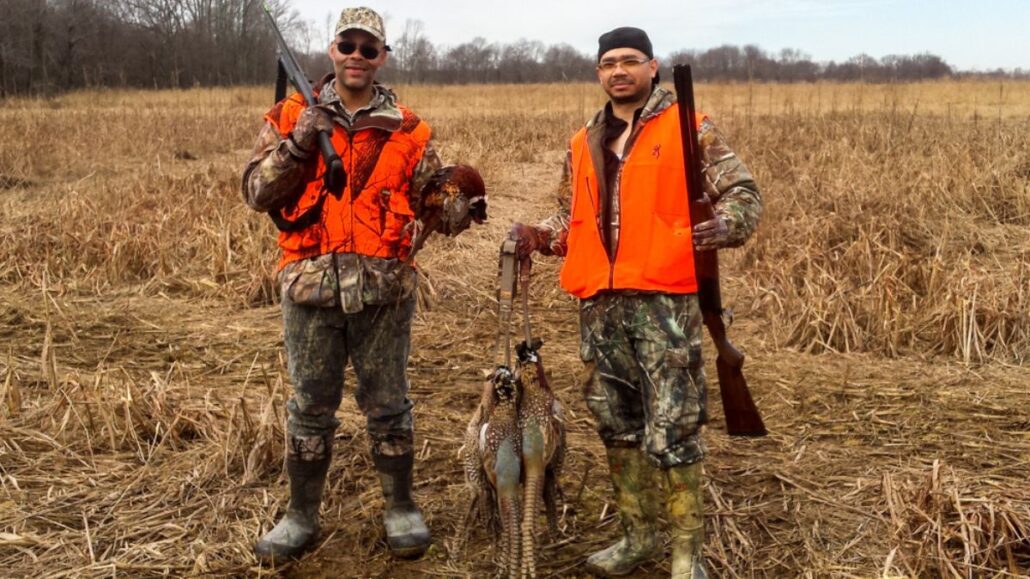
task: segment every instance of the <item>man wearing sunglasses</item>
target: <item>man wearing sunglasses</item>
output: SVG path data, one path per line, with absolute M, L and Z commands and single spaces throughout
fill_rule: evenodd
M 299 556 L 320 535 L 319 511 L 330 463 L 345 370 L 349 358 L 357 376 L 356 400 L 367 421 L 372 461 L 378 473 L 385 502 L 383 518 L 388 546 L 397 557 L 419 557 L 430 544 L 430 533 L 413 498 L 413 426 L 406 373 L 417 273 L 404 259 L 409 255 L 414 222 L 413 197 L 442 165 L 430 141 L 430 127 L 411 110 L 398 104 L 394 92 L 374 80 L 387 59 L 388 47 L 382 18 L 370 8 L 343 9 L 328 51 L 334 71 L 314 87 L 317 104 L 311 107 L 296 93 L 270 110 L 243 176 L 243 194 L 250 208 L 270 214 L 280 230 L 279 278 L 288 362 L 294 393 L 288 404 L 286 467 L 290 484 L 290 501 L 284 517 L 256 543 L 255 552 L 263 561 L 278 562 Z M 327 170 L 316 145 L 320 131 L 329 134 L 347 176 L 343 191 L 330 191 L 323 178 Z
M 580 355 L 585 364 L 584 391 L 606 449 L 623 535 L 617 543 L 589 557 L 586 568 L 600 576 L 624 576 L 658 553 L 656 522 L 661 505 L 660 487 L 667 489 L 664 505 L 672 539 L 672 577 L 704 577 L 701 464 L 704 454 L 700 428 L 706 420 L 705 376 L 701 359 L 702 322 L 693 267 L 692 246 L 709 251 L 742 245 L 756 228 L 763 204 L 751 174 L 730 149 L 708 116 L 697 115 L 706 193 L 715 207 L 716 218 L 690 227 L 676 95 L 659 86 L 658 64 L 645 31 L 623 26 L 599 37 L 597 76 L 610 101 L 571 140 L 560 190 L 561 213 L 535 226 L 515 223 L 511 233 L 522 256 L 534 252 L 565 257 L 559 280 L 563 289 L 580 299 Z

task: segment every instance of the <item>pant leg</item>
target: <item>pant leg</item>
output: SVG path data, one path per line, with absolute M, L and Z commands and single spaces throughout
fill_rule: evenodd
M 399 456 L 413 451 L 413 423 L 411 409 L 413 405 L 407 396 L 409 388 L 406 371 L 410 347 L 411 322 L 415 311 L 415 295 L 399 302 L 381 305 L 366 305 L 362 311 L 352 315 L 347 333 L 349 349 L 357 378 L 356 401 L 365 416 L 374 454 L 388 456 Z
M 631 297 L 635 302 L 632 321 L 627 327 L 643 379 L 643 391 L 646 417 L 645 446 L 649 454 L 665 467 L 693 464 L 703 459 L 704 451 L 700 435 L 700 427 L 706 420 L 705 378 L 701 356 L 701 317 L 696 295 L 674 295 L 652 294 Z
M 622 326 L 623 299 L 617 294 L 606 294 L 580 302 L 581 358 L 586 365 L 583 383 L 586 403 L 598 422 L 598 432 L 606 446 L 640 446 L 644 440 L 645 418 L 641 389 L 642 380 L 629 339 Z
M 302 460 L 320 460 L 326 456 L 330 442 L 339 422 L 335 415 L 341 401 L 345 369 L 348 354 L 345 333 L 346 324 L 344 316 L 337 308 L 325 308 L 295 304 L 284 294 L 282 298 L 282 309 L 284 324 L 284 339 L 288 355 L 288 367 L 295 392 L 287 404 L 288 416 L 287 429 L 289 435 L 287 453 Z

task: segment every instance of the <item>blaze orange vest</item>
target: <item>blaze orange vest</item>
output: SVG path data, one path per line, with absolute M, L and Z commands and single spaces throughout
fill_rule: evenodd
M 359 130 L 352 135 L 337 124 L 331 140 L 342 162 L 348 179 L 339 199 L 323 190 L 324 161 L 316 151 L 317 162 L 310 164 L 305 189 L 296 202 L 282 210 L 282 219 L 295 221 L 318 204 L 322 204 L 320 215 L 314 223 L 294 231 L 280 231 L 278 243 L 282 251 L 279 269 L 291 262 L 334 252 L 344 252 L 384 258 L 404 258 L 410 249 L 411 235 L 405 228 L 415 218 L 408 197 L 410 182 L 430 137 L 430 127 L 406 107 L 399 106 L 403 116 L 400 129 L 393 132 L 377 128 Z M 264 117 L 277 128 L 283 139 L 291 132 L 306 105 L 300 94 L 294 94 L 277 105 Z
M 560 285 L 564 290 L 581 299 L 586 299 L 604 290 L 641 290 L 677 294 L 696 293 L 697 287 L 679 121 L 678 107 L 673 105 L 646 122 L 624 161 L 619 186 L 619 234 L 614 260 L 609 259 L 601 238 L 597 176 L 587 142 L 587 128 L 581 129 L 571 140 L 572 170 L 572 204 L 566 254 L 560 274 Z M 705 116 L 698 113 L 696 123 L 699 128 Z

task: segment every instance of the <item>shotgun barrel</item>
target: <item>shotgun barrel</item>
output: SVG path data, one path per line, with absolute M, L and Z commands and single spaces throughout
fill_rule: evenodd
M 316 104 L 311 85 L 289 48 L 277 24 L 270 7 L 265 3 L 263 9 L 267 16 L 278 43 L 279 73 L 276 92 L 277 99 L 281 98 L 280 92 L 284 92 L 285 85 L 281 79 L 284 75 L 302 96 L 310 107 Z M 331 135 L 323 130 L 318 136 L 318 145 L 325 163 L 326 171 L 324 180 L 326 189 L 339 199 L 345 186 L 346 178 L 342 163 L 331 141 Z

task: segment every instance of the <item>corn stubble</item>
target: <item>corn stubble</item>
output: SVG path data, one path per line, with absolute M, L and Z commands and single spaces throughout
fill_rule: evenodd
M 714 404 L 706 476 L 710 567 L 725 576 L 1020 576 L 1030 570 L 1029 424 L 1026 420 L 1030 317 L 1030 83 L 945 83 L 909 85 L 701 85 L 697 98 L 755 173 L 768 205 L 761 229 L 747 247 L 724 253 L 725 301 L 738 311 L 734 337 L 749 354 L 747 375 L 772 433 L 765 441 L 731 441 L 723 434 L 721 408 Z M 61 576 L 257 574 L 249 545 L 286 504 L 281 468 L 284 404 L 290 393 L 276 305 L 274 226 L 243 207 L 238 178 L 272 91 L 244 88 L 158 92 L 108 91 L 0 103 L 0 551 L 4 573 Z M 345 564 L 365 575 L 436 574 L 477 577 L 491 570 L 489 536 L 475 533 L 458 549 L 464 498 L 456 455 L 462 428 L 478 397 L 479 370 L 490 365 L 498 242 L 512 221 L 540 219 L 550 212 L 566 139 L 603 101 L 592 85 L 398 88 L 402 98 L 432 123 L 444 158 L 478 166 L 489 188 L 491 221 L 452 240 L 434 236 L 418 259 L 424 271 L 411 365 L 419 454 L 418 492 L 439 543 L 422 562 L 390 561 L 377 522 L 381 504 L 349 380 L 324 514 L 328 539 L 294 570 L 318 575 Z M 573 576 L 586 555 L 609 541 L 617 526 L 603 472 L 603 453 L 580 395 L 575 304 L 555 288 L 556 262 L 541 259 L 533 282 L 540 336 L 553 346 L 552 385 L 568 413 L 569 443 L 558 542 L 542 549 L 540 573 Z M 664 563 L 654 561 L 644 571 L 660 577 Z

